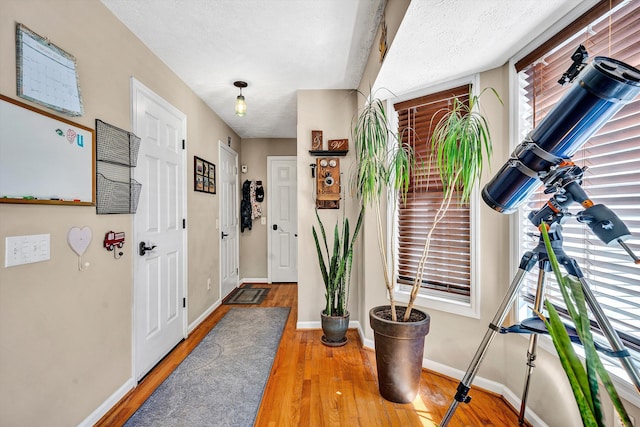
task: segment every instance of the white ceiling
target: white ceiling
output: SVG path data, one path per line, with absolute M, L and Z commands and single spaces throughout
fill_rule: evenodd
M 296 91 L 300 89 L 352 89 L 358 86 L 372 45 L 377 46 L 375 38 L 385 0 L 100 0 L 218 114 L 241 138 L 296 138 Z M 574 8 L 586 9 L 594 1 L 566 0 L 412 0 L 373 87 L 385 87 L 397 95 L 499 66 Z M 247 116 L 237 117 L 234 113 L 234 101 L 239 91 L 232 83 L 238 79 L 249 84 L 243 91 L 247 104 Z

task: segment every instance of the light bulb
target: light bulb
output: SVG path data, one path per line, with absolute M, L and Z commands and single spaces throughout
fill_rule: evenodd
M 241 117 L 245 115 L 246 113 L 246 104 L 245 99 L 243 95 L 239 95 L 237 98 L 235 106 L 235 111 L 236 115 Z

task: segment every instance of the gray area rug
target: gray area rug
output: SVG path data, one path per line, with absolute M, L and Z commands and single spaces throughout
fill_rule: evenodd
M 247 427 L 253 426 L 266 384 L 290 309 L 286 307 L 237 307 L 231 309 L 165 381 L 156 390 L 127 422 L 125 426 L 161 427 L 168 426 L 201 427 L 220 426 Z

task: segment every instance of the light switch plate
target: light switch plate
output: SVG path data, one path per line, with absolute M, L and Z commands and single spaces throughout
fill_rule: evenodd
M 42 234 L 38 235 L 18 236 L 5 237 L 5 267 L 9 267 L 14 266 L 38 262 L 45 261 L 50 259 L 50 234 Z

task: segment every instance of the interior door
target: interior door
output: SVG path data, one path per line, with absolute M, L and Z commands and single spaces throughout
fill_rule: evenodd
M 270 282 L 297 282 L 298 277 L 297 246 L 297 187 L 296 168 L 297 162 L 296 157 L 288 156 L 268 156 L 268 186 L 267 190 L 269 233 L 268 273 Z
M 133 132 L 141 138 L 137 165 L 134 169 L 135 179 L 143 185 L 137 211 L 134 217 L 134 314 L 134 371 L 136 379 L 140 379 L 186 335 L 185 267 L 186 259 L 186 236 L 183 223 L 185 216 L 185 153 L 183 146 L 186 130 L 186 116 L 137 81 L 132 79 L 133 117 Z
M 219 153 L 219 166 L 217 190 L 220 198 L 219 206 L 220 228 L 220 273 L 221 299 L 226 296 L 237 287 L 239 280 L 239 240 L 238 236 L 239 220 L 238 179 L 237 166 L 238 156 L 236 152 L 221 142 Z

